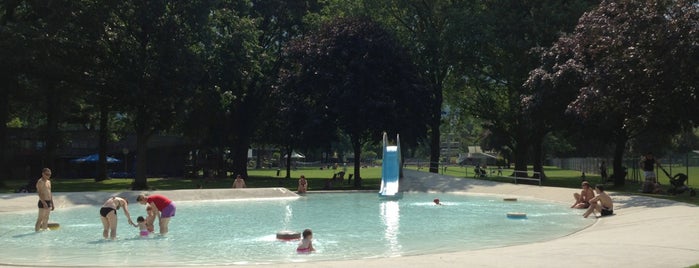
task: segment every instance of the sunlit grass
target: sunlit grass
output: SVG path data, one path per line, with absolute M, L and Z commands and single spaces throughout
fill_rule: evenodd
M 347 166 L 345 178 L 342 184 L 327 184 L 334 174 L 343 171 L 342 167 L 335 169 L 306 168 L 292 169 L 290 173 L 290 178 L 286 178 L 286 170 L 281 170 L 278 177 L 276 169 L 253 169 L 248 171 L 249 176 L 246 180 L 247 187 L 281 187 L 296 191 L 298 183 L 298 179 L 302 174 L 307 178 L 309 185 L 309 190 L 359 190 L 354 187 L 354 177 L 351 184 L 347 184 L 347 178 L 354 173 L 353 167 Z M 96 182 L 92 179 L 68 179 L 54 178 L 53 192 L 104 191 L 108 192 L 125 191 L 130 189 L 133 179 L 112 179 Z M 148 178 L 148 186 L 154 190 L 199 189 L 231 188 L 233 180 L 232 175 L 225 178 L 198 178 L 194 179 L 180 178 Z M 548 166 L 544 168 L 547 178 L 542 182 L 542 186 L 560 187 L 578 189 L 581 181 L 581 172 L 573 170 L 566 170 Z M 623 187 L 608 186 L 609 190 L 619 192 L 674 200 L 699 205 L 699 197 L 690 197 L 687 192 L 676 196 L 664 194 L 643 194 L 639 192 L 640 182 L 627 181 Z M 363 180 L 361 190 L 379 190 L 380 185 L 381 167 L 373 167 L 361 168 L 361 173 Z M 440 168 L 440 174 L 457 177 L 474 178 L 473 166 L 448 166 L 445 170 Z M 512 169 L 503 169 L 503 176 L 497 176 L 497 171 L 493 172 L 489 171 L 488 176 L 480 179 L 509 183 L 514 183 L 513 179 L 507 176 L 512 173 Z M 5 182 L 6 187 L 0 188 L 0 192 L 11 193 L 26 183 L 26 181 L 12 180 Z M 587 175 L 586 179 L 593 184 L 602 183 L 601 178 L 597 175 Z M 669 181 L 665 175 L 660 173 L 659 178 L 665 189 L 669 187 Z M 690 187 L 699 188 L 699 180 L 690 180 Z M 689 174 L 699 173 L 699 168 L 691 168 Z M 407 169 L 418 169 L 414 166 L 408 166 Z M 420 171 L 428 171 L 423 166 Z M 674 173 L 680 172 L 674 169 Z

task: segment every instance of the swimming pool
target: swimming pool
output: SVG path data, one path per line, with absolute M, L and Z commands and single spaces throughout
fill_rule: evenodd
M 314 193 L 297 199 L 231 200 L 177 202 L 177 215 L 171 220 L 169 236 L 144 239 L 138 237 L 138 230 L 128 225 L 119 211 L 118 241 L 103 241 L 97 206 L 84 206 L 58 210 L 51 217 L 51 222 L 60 222 L 61 228 L 56 231 L 33 233 L 36 211 L 0 213 L 0 263 L 22 265 L 86 266 L 166 266 L 260 264 L 370 258 L 424 254 L 496 247 L 547 240 L 567 235 L 593 223 L 580 217 L 580 211 L 570 209 L 564 204 L 522 199 L 517 202 L 504 202 L 501 196 L 489 196 L 456 194 L 406 193 L 402 199 L 395 201 L 383 201 L 378 199 L 375 193 L 346 193 L 318 194 Z M 300 255 L 295 252 L 297 242 L 284 242 L 276 240 L 275 233 L 281 230 L 301 231 L 306 228 L 313 229 L 316 254 Z M 507 212 L 527 212 L 527 219 L 507 219 Z M 131 205 L 132 218 L 146 214 L 141 205 Z M 434 197 L 439 197 L 444 205 L 438 206 L 431 203 Z

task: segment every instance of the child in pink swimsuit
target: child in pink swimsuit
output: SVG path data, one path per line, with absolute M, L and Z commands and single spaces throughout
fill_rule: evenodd
M 140 231 L 139 232 L 140 236 L 143 237 L 149 237 L 150 232 L 149 231 L 146 222 L 145 218 L 141 216 L 140 215 L 137 219 L 137 225 Z
M 312 239 L 313 235 L 311 229 L 305 229 L 302 234 L 303 238 L 299 244 L 297 248 L 297 253 L 310 253 L 315 251 L 312 244 Z

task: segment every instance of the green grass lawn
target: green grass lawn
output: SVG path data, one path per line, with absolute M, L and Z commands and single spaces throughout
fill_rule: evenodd
M 578 189 L 580 187 L 581 177 L 580 171 L 559 169 L 558 167 L 547 166 L 543 168 L 547 178 L 542 183 L 543 186 L 548 186 L 570 188 Z M 638 195 L 649 196 L 660 198 L 667 199 L 699 205 L 699 197 L 690 197 L 688 192 L 676 196 L 667 194 L 645 194 L 640 192 L 642 178 L 635 181 L 628 179 L 623 187 L 608 186 L 608 190 Z M 464 177 L 473 178 L 475 173 L 472 166 L 464 167 L 448 166 L 445 174 L 441 169 L 440 174 L 458 177 Z M 688 182 L 689 187 L 699 190 L 699 167 L 689 167 L 689 174 L 690 178 Z M 489 176 L 481 179 L 501 182 L 512 183 L 515 181 L 511 178 L 498 176 L 495 174 L 489 174 Z M 665 174 L 661 172 L 658 177 L 663 189 L 667 189 L 671 187 L 669 179 Z M 586 179 L 593 185 L 602 182 L 601 176 L 594 174 L 586 175 Z M 687 173 L 685 167 L 681 168 L 672 168 L 672 175 L 679 173 Z M 512 169 L 504 169 L 502 174 L 506 176 L 512 173 Z M 629 175 L 627 178 L 631 178 L 633 174 L 633 170 L 629 170 Z M 424 171 L 427 169 L 423 168 L 420 170 Z M 665 169 L 670 172 L 668 168 Z
M 282 187 L 296 191 L 298 184 L 298 179 L 302 174 L 307 178 L 309 185 L 309 190 L 321 190 L 326 188 L 326 183 L 333 175 L 341 170 L 310 168 L 300 168 L 296 170 L 291 170 L 290 179 L 286 179 L 286 170 L 281 170 L 280 176 L 276 176 L 276 169 L 269 169 L 249 170 L 246 185 L 250 187 Z M 133 179 L 115 178 L 98 182 L 91 178 L 83 179 L 69 179 L 53 178 L 53 192 L 60 192 L 103 191 L 109 192 L 129 190 Z M 166 178 L 148 178 L 148 184 L 151 189 L 158 190 L 193 189 L 200 188 L 208 189 L 217 188 L 231 188 L 234 178 L 226 178 L 196 179 Z M 380 184 L 381 168 L 377 167 L 361 168 L 361 173 L 363 180 L 363 185 L 362 189 L 378 191 Z M 12 193 L 17 189 L 26 184 L 27 180 L 10 180 L 4 182 L 4 186 L 0 187 L 0 193 Z M 348 168 L 343 184 L 333 184 L 331 190 L 357 190 L 354 186 L 354 177 L 351 184 L 347 184 L 347 179 L 353 170 Z
M 298 179 L 302 174 L 307 178 L 309 185 L 309 190 L 325 190 L 327 181 L 339 170 L 312 168 L 301 168 L 291 171 L 289 180 L 285 178 L 286 171 L 282 170 L 279 177 L 275 169 L 248 170 L 249 177 L 246 181 L 247 187 L 280 187 L 287 188 L 293 191 L 297 189 Z M 133 179 L 112 179 L 96 182 L 92 179 L 67 179 L 55 178 L 53 185 L 53 192 L 103 191 L 110 192 L 129 190 Z M 227 178 L 197 179 L 163 178 L 148 178 L 148 186 L 155 190 L 230 188 L 234 178 Z M 579 171 L 571 170 L 565 170 L 554 167 L 544 167 L 547 178 L 542 182 L 543 186 L 561 187 L 579 189 L 581 179 Z M 627 181 L 623 187 L 608 187 L 613 191 L 639 195 L 644 195 L 690 203 L 699 205 L 699 197 L 689 197 L 688 192 L 675 196 L 664 194 L 651 195 L 639 193 L 640 184 L 632 181 Z M 379 190 L 381 171 L 381 167 L 370 167 L 360 169 L 363 180 L 363 187 L 359 190 Z M 474 178 L 473 167 L 448 166 L 444 174 L 449 176 Z M 27 182 L 23 180 L 12 180 L 4 182 L 4 186 L 0 188 L 0 192 L 9 194 Z M 348 168 L 344 183 L 333 185 L 331 190 L 357 190 L 353 184 L 347 184 L 347 177 L 353 172 L 353 168 Z M 699 168 L 691 168 L 689 186 L 699 190 L 699 179 L 692 180 L 691 177 L 699 178 Z M 489 176 L 481 179 L 509 183 L 513 183 L 513 179 L 489 174 Z M 666 190 L 669 185 L 669 179 L 663 174 L 659 174 L 660 181 Z M 588 175 L 587 180 L 594 184 L 602 182 L 598 175 Z M 502 174 L 506 175 L 513 171 L 505 169 Z M 674 168 L 672 173 L 685 172 Z M 408 169 L 417 169 L 409 166 Z M 427 171 L 423 167 L 421 171 Z

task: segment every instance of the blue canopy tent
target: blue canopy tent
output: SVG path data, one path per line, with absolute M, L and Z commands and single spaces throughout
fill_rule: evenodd
M 71 166 L 66 170 L 69 178 L 84 178 L 89 177 L 96 176 L 97 172 L 96 172 L 99 160 L 99 154 L 92 154 L 70 160 Z M 106 158 L 106 162 L 108 166 L 115 167 L 116 164 L 122 163 L 122 160 L 115 158 L 107 156 Z M 107 172 L 111 172 L 111 168 L 109 168 Z
M 92 154 L 83 157 L 71 160 L 70 162 L 75 163 L 95 163 L 99 161 L 99 155 L 97 154 Z M 120 163 L 121 161 L 119 159 L 107 156 L 106 160 L 108 164 L 109 163 Z

